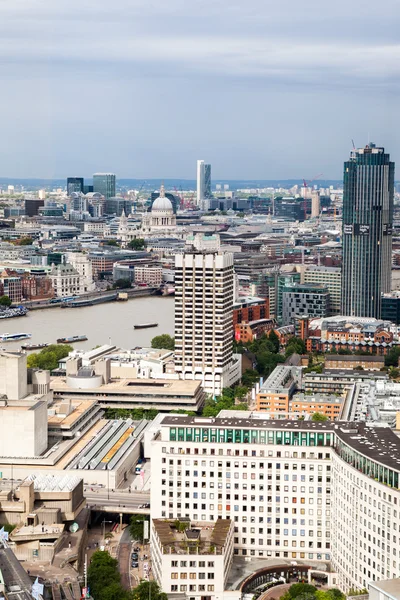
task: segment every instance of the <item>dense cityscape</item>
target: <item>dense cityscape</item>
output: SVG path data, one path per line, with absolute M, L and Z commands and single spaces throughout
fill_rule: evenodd
M 0 423 L 0 593 L 6 598 L 33 598 L 114 600 L 258 600 L 276 599 L 339 600 L 356 596 L 380 600 L 400 598 L 400 566 L 400 197 L 388 151 L 370 142 L 344 156 L 343 181 L 301 180 L 267 185 L 213 182 L 211 164 L 198 159 L 195 185 L 144 182 L 131 189 L 112 173 L 95 173 L 90 180 L 71 175 L 58 187 L 17 181 L 3 185 L 0 197 Z

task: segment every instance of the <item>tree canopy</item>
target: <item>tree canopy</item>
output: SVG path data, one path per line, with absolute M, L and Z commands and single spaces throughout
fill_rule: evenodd
M 116 280 L 113 286 L 116 289 L 126 289 L 131 287 L 131 283 L 130 279 L 126 278 L 122 278 L 117 280 Z
M 390 366 L 397 367 L 398 365 L 400 354 L 400 346 L 396 346 L 396 347 L 391 348 L 385 357 L 385 366 Z
M 93 555 L 88 570 L 88 583 L 92 597 L 96 598 L 96 600 L 127 600 L 129 596 L 127 592 L 122 587 L 120 581 L 120 574 L 118 570 L 118 563 L 117 559 L 111 557 L 107 551 L 102 551 L 98 550 Z
M 27 360 L 27 366 L 30 368 L 38 368 L 44 370 L 53 370 L 57 368 L 59 360 L 67 356 L 73 349 L 70 345 L 64 344 L 52 344 L 38 352 L 28 355 Z
M 321 413 L 317 412 L 314 412 L 311 418 L 312 421 L 321 422 L 327 421 L 329 420 L 327 416 Z
M 297 583 L 292 585 L 291 585 L 287 592 L 281 597 L 281 600 L 345 600 L 345 596 L 339 589 L 335 588 L 327 590 L 319 590 L 313 585 L 306 583 Z
M 173 337 L 168 334 L 163 334 L 156 336 L 152 339 L 151 343 L 151 347 L 155 349 L 161 349 L 174 350 L 175 348 L 175 341 Z
M 143 250 L 145 247 L 145 240 L 140 238 L 134 238 L 136 239 L 132 239 L 127 245 L 129 249 L 140 251 L 138 250 Z
M 147 520 L 145 516 L 140 514 L 133 514 L 130 519 L 129 530 L 131 536 L 134 540 L 139 542 L 143 542 L 144 536 L 144 522 Z
M 32 245 L 33 244 L 33 240 L 31 237 L 25 236 L 27 237 L 22 237 L 22 238 L 16 241 L 16 244 L 20 246 Z
M 159 586 L 156 581 L 142 581 L 137 587 L 132 590 L 131 594 L 132 600 L 149 600 L 150 597 L 153 600 L 167 600 L 168 597 L 166 593 L 162 592 Z
M 0 307 L 7 307 L 11 306 L 12 302 L 8 295 L 3 295 L 1 296 L 0 297 Z
M 289 339 L 285 349 L 285 356 L 288 357 L 295 353 L 300 354 L 305 354 L 306 352 L 306 346 L 304 340 L 298 337 L 294 336 Z

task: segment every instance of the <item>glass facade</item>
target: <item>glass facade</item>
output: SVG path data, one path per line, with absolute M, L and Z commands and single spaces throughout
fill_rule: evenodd
M 207 198 L 212 198 L 211 185 L 211 164 L 204 164 L 204 197 Z
M 343 460 L 365 475 L 372 478 L 381 483 L 397 489 L 399 488 L 399 473 L 372 460 L 360 454 L 339 439 L 336 447 L 336 451 Z
M 115 196 L 116 190 L 116 178 L 115 174 L 109 173 L 97 173 L 93 175 L 93 191 L 99 193 L 107 199 Z
M 170 441 L 230 443 L 285 445 L 298 446 L 333 446 L 334 434 L 314 431 L 296 431 L 245 429 L 231 428 L 233 429 L 215 428 L 189 427 L 179 427 L 177 428 L 170 428 L 169 433 Z
M 349 161 L 344 163 L 343 230 L 342 297 L 342 315 L 381 318 L 381 294 L 391 290 L 392 238 L 394 190 L 394 164 L 382 148 L 377 148 L 372 143 L 363 149 L 353 151 Z
M 84 178 L 80 177 L 71 177 L 67 178 L 67 193 L 69 196 L 73 193 L 84 193 Z

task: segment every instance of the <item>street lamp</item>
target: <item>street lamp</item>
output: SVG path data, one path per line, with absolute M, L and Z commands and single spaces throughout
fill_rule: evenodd
M 110 520 L 106 520 L 104 519 L 102 523 L 103 527 L 103 538 L 105 543 L 105 524 L 108 523 L 112 523 L 114 522 Z
M 109 478 L 109 474 L 108 463 L 106 463 L 107 477 L 107 488 L 108 496 L 108 500 L 110 500 L 110 493 Z

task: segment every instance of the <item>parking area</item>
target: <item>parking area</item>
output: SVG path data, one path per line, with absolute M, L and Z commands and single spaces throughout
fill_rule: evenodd
M 150 555 L 150 549 L 148 544 L 142 544 L 135 542 L 132 545 L 130 564 L 130 568 L 131 586 L 134 587 L 139 584 L 141 580 L 152 580 L 152 573 Z

